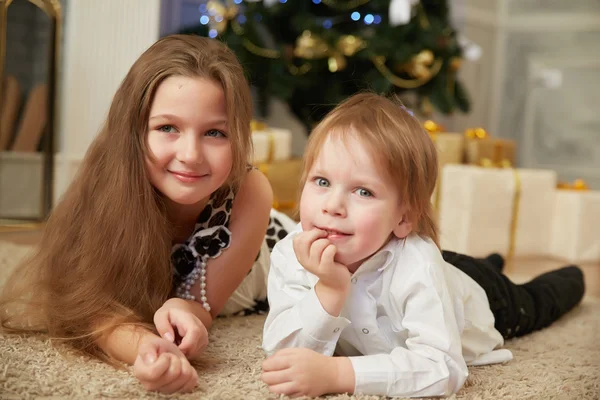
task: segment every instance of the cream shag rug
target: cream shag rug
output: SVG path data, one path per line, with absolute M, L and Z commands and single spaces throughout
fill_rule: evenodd
M 471 373 L 465 385 L 453 399 L 600 399 L 600 346 L 598 342 L 600 327 L 600 300 L 587 297 L 582 304 L 548 329 L 506 343 L 506 347 L 513 351 L 515 359 L 506 364 L 471 368 Z M 119 371 L 101 363 L 67 352 L 60 352 L 51 346 L 43 336 L 20 337 L 0 335 L 0 399 L 50 398 L 93 398 L 104 397 L 126 399 L 159 398 L 167 397 L 146 392 L 129 371 Z M 269 393 L 259 379 L 263 354 L 260 347 L 264 316 L 218 319 L 211 331 L 211 340 L 204 360 L 198 367 L 200 385 L 195 392 L 177 397 L 184 399 L 254 399 L 277 398 Z M 7 243 L 0 243 L 0 284 L 16 263 L 28 252 L 30 248 Z M 354 396 L 340 395 L 327 397 L 331 399 L 378 399 L 378 396 Z

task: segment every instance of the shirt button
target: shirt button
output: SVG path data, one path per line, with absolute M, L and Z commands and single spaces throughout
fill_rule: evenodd
M 341 329 L 338 327 L 336 327 L 333 332 L 336 333 Z
M 351 283 L 356 284 L 357 280 L 356 276 L 355 278 L 354 276 L 351 280 Z
M 363 328 L 362 331 L 364 334 L 368 334 L 369 332 L 370 331 L 366 328 Z

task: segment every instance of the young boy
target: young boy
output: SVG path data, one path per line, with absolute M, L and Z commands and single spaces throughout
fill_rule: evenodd
M 499 349 L 506 338 L 521 335 L 546 326 L 577 304 L 583 296 L 583 275 L 577 267 L 567 267 L 541 276 L 526 285 L 515 285 L 501 274 L 502 258 L 492 258 L 498 265 L 449 252 L 444 255 L 454 266 L 445 261 L 437 245 L 437 233 L 430 201 L 437 175 L 436 150 L 417 120 L 393 101 L 371 94 L 359 94 L 342 103 L 314 129 L 306 150 L 299 227 L 275 246 L 272 254 L 268 288 L 270 311 L 264 327 L 263 348 L 270 356 L 263 364 L 262 379 L 272 392 L 295 396 L 318 396 L 325 393 L 358 393 L 393 396 L 447 396 L 457 392 L 468 377 L 467 366 L 503 362 L 512 359 L 511 351 Z M 344 357 L 331 357 L 335 353 Z

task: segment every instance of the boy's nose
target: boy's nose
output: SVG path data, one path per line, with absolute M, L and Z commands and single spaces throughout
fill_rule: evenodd
M 323 208 L 324 212 L 333 216 L 344 217 L 346 216 L 346 212 L 345 201 L 343 194 L 336 191 L 332 191 L 325 200 Z

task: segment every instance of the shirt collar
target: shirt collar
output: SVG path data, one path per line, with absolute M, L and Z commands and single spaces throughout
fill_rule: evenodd
M 399 240 L 395 237 L 392 237 L 383 247 L 370 257 L 364 261 L 355 273 L 371 271 L 375 269 L 380 272 L 384 270 L 391 265 L 393 260 L 396 253 L 400 248 L 404 240 Z

